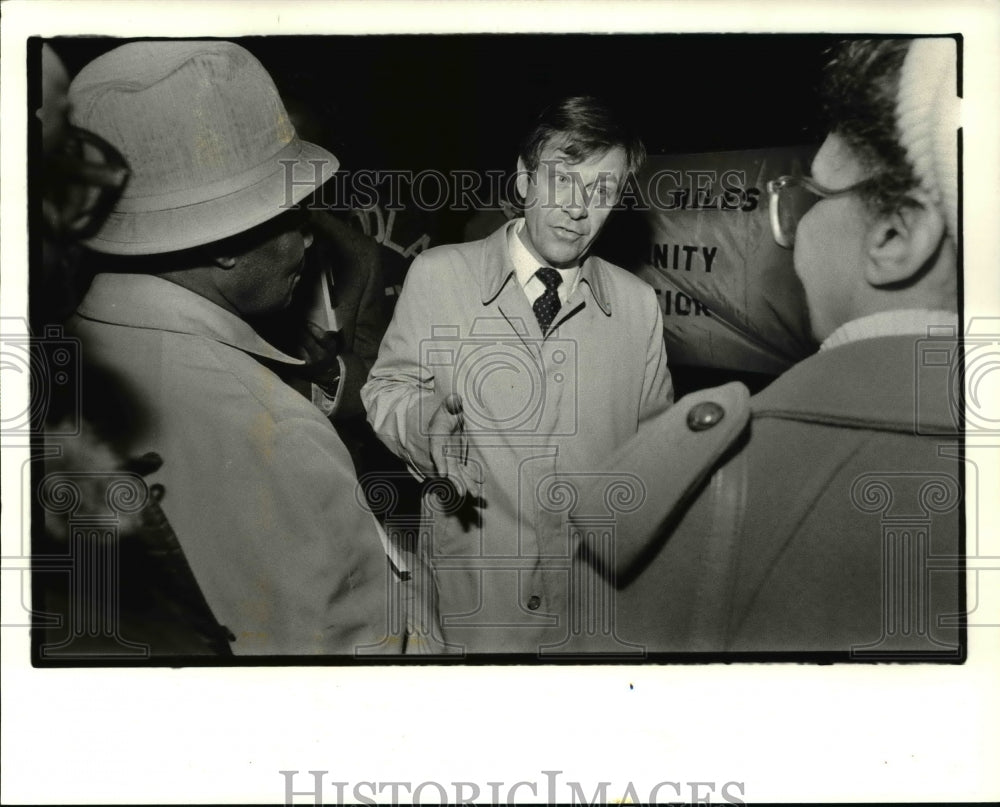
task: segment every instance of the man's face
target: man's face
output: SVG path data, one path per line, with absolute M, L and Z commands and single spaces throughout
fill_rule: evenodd
M 540 261 L 555 268 L 569 268 L 579 264 L 600 232 L 617 200 L 625 178 L 626 158 L 624 149 L 615 147 L 603 154 L 591 155 L 576 163 L 567 162 L 567 156 L 558 146 L 546 145 L 542 150 L 537 170 L 528 177 L 522 160 L 518 161 L 518 189 L 525 199 L 525 230 L 529 248 Z
M 312 236 L 308 229 L 308 217 L 306 211 L 297 209 L 286 212 L 258 228 L 259 234 L 236 257 L 236 265 L 228 297 L 231 304 L 243 316 L 261 315 L 283 309 L 289 304 L 302 273 L 305 251 L 312 243 Z
M 795 269 L 805 291 L 813 334 L 821 342 L 841 325 L 856 316 L 858 295 L 865 293 L 864 266 L 867 259 L 866 238 L 870 224 L 868 211 L 862 199 L 853 192 L 843 196 L 820 200 L 802 217 L 796 232 L 794 254 Z M 820 184 L 832 190 L 845 188 L 866 178 L 866 172 L 844 141 L 837 134 L 829 134 L 814 159 L 811 168 L 812 177 Z

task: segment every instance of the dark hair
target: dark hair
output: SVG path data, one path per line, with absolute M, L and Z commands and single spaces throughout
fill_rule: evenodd
M 830 58 L 825 70 L 823 87 L 824 109 L 829 129 L 843 139 L 874 180 L 864 188 L 863 198 L 874 212 L 886 213 L 899 208 L 910 191 L 919 184 L 904 148 L 900 143 L 896 120 L 896 105 L 902 65 L 912 39 L 884 39 L 880 40 L 852 40 L 843 42 L 831 49 Z
M 532 172 L 537 169 L 542 151 L 547 145 L 557 144 L 574 163 L 593 155 L 602 155 L 614 147 L 621 147 L 625 150 L 627 172 L 636 172 L 644 162 L 646 154 L 644 145 L 638 137 L 626 129 L 617 119 L 609 106 L 599 99 L 591 96 L 575 96 L 565 98 L 547 107 L 538 118 L 533 129 L 522 141 L 519 154 L 527 170 Z

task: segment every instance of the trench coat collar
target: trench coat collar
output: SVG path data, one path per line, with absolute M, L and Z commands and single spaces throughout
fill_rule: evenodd
M 876 428 L 912 434 L 957 434 L 959 430 L 952 404 L 948 367 L 937 366 L 923 360 L 920 344 L 928 338 L 912 335 L 897 335 L 859 340 L 819 352 L 792 367 L 751 400 L 754 416 L 772 416 L 861 428 Z
M 513 278 L 516 282 L 516 273 L 510 257 L 507 238 L 510 229 L 517 221 L 512 219 L 484 240 L 481 256 L 480 274 L 481 280 L 481 300 L 483 305 L 487 305 L 496 299 L 505 286 Z M 578 288 L 584 284 L 589 288 L 594 299 L 598 306 L 607 316 L 611 316 L 612 310 L 604 276 L 605 270 L 602 259 L 590 255 L 585 260 L 580 269 Z
M 304 365 L 304 361 L 291 357 L 265 341 L 241 318 L 190 290 L 154 275 L 98 273 L 95 277 L 86 295 L 76 311 L 81 318 L 123 326 L 205 337 L 265 359 L 293 365 Z

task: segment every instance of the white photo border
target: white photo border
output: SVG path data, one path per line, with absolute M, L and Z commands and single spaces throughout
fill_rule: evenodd
M 441 782 L 454 797 L 456 781 L 479 783 L 488 802 L 488 782 L 503 782 L 502 799 L 518 780 L 537 784 L 520 790 L 526 800 L 546 801 L 547 771 L 559 771 L 559 783 L 580 782 L 589 798 L 600 781 L 612 782 L 608 797 L 622 797 L 629 782 L 642 799 L 658 781 L 717 783 L 741 782 L 745 801 L 974 801 L 1000 798 L 995 759 L 1000 758 L 1000 628 L 969 629 L 969 659 L 964 665 L 757 665 L 633 666 L 261 667 L 38 670 L 30 667 L 27 629 L 2 629 L 3 753 L 2 803 L 277 803 L 285 798 L 284 770 L 300 771 L 295 787 L 308 790 L 311 769 L 327 771 L 326 782 Z M 4 2 L 3 9 L 0 110 L 2 315 L 6 324 L 27 314 L 25 65 L 27 37 L 84 34 L 233 37 L 257 34 L 527 32 L 688 32 L 961 33 L 964 38 L 965 318 L 1000 318 L 1000 236 L 998 132 L 1000 6 L 979 2 L 627 2 L 128 2 Z M 3 458 L 3 557 L 19 556 L 27 493 L 20 484 L 27 449 L 6 444 Z M 991 496 L 969 496 L 969 528 L 978 523 L 979 553 L 1000 557 L 1000 532 Z M 1000 445 L 970 441 L 969 458 L 977 463 L 980 492 L 1000 490 Z M 5 585 L 2 593 L 4 616 L 21 609 L 19 586 Z M 2 405 L 11 408 L 25 391 L 5 382 Z M 1000 626 L 996 595 L 987 605 Z M 574 794 L 564 787 L 556 795 L 565 802 Z M 1000 398 L 996 383 L 985 393 Z

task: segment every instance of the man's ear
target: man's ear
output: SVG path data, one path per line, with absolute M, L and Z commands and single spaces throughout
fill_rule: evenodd
M 946 234 L 946 228 L 943 216 L 927 194 L 919 190 L 911 193 L 906 202 L 893 212 L 879 217 L 870 228 L 867 237 L 867 252 L 869 260 L 866 266 L 866 279 L 871 286 L 879 287 L 903 283 L 919 274 L 928 261 L 932 260 Z
M 517 165 L 516 183 L 515 187 L 521 199 L 526 199 L 529 179 L 529 174 L 524 163 L 522 158 L 518 156 Z
M 236 264 L 236 259 L 228 256 L 217 256 L 213 258 L 213 263 L 220 268 L 227 270 L 234 268 Z

